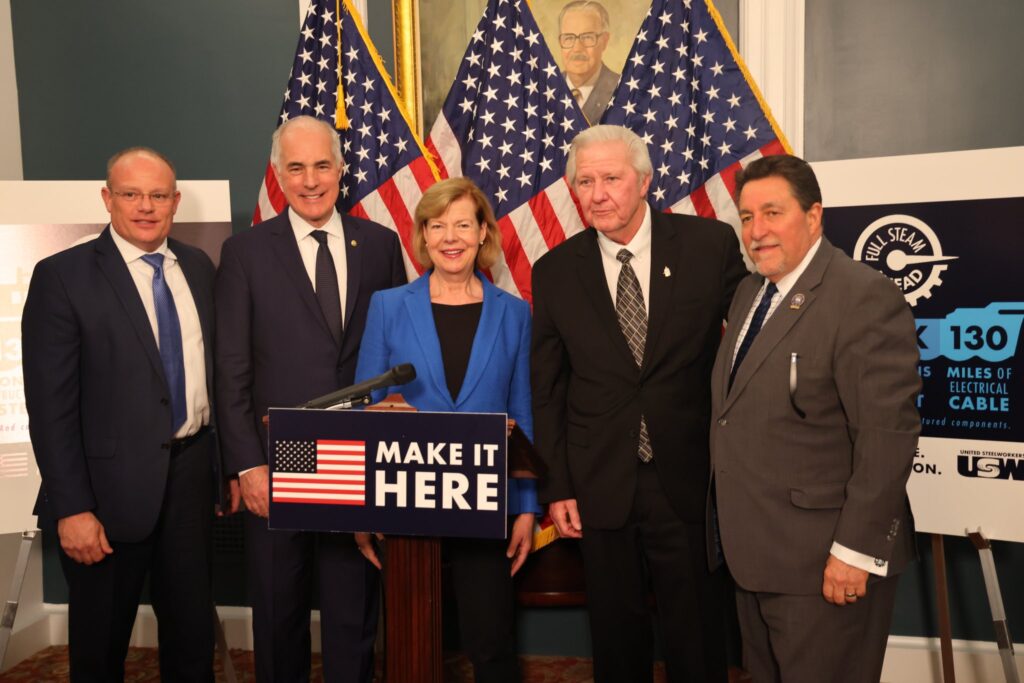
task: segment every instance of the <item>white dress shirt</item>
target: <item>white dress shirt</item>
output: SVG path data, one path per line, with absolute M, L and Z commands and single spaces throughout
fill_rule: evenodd
M 623 264 L 616 258 L 620 249 L 627 249 L 634 255 L 629 262 L 637 276 L 643 296 L 646 312 L 650 309 L 649 301 L 651 262 L 651 221 L 650 208 L 645 202 L 644 207 L 645 213 L 638 231 L 629 243 L 624 245 L 614 241 L 598 231 L 598 241 L 606 280 L 613 304 L 617 298 L 617 284 Z
M 344 320 L 347 289 L 347 258 L 345 244 L 345 238 L 340 215 L 334 210 L 329 220 L 321 229 L 328 234 L 327 244 L 336 269 L 341 307 L 341 319 L 344 326 Z M 289 218 L 306 272 L 315 291 L 316 283 L 316 259 L 319 243 L 312 235 L 315 228 L 300 217 L 293 209 L 289 207 Z
M 191 435 L 209 423 L 210 406 L 207 390 L 204 340 L 197 309 L 188 283 L 175 255 L 169 248 L 166 240 L 153 252 L 164 255 L 163 267 L 164 277 L 173 298 L 181 330 L 185 377 L 186 420 L 173 437 L 180 438 Z M 110 234 L 125 262 L 138 291 L 159 349 L 159 331 L 153 292 L 153 278 L 155 269 L 141 258 L 146 252 L 121 237 L 111 226 Z
M 787 296 L 797 281 L 806 269 L 821 245 L 820 236 L 797 267 L 779 279 L 776 285 L 778 291 L 774 295 L 763 324 L 766 324 L 779 305 Z M 887 576 L 888 563 L 850 549 L 834 541 L 829 552 L 838 559 L 846 563 L 876 575 Z M 768 283 L 767 278 L 755 296 L 750 309 L 745 319 L 733 351 L 733 364 L 741 342 L 746 334 L 755 310 L 763 295 Z

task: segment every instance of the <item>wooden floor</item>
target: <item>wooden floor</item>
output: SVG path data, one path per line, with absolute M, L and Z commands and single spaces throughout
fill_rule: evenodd
M 586 683 L 592 681 L 592 668 L 590 659 L 569 657 L 526 656 L 521 658 L 522 683 Z M 54 646 L 45 649 L 0 675 L 0 683 L 64 683 L 68 681 L 68 654 L 66 646 Z M 131 648 L 127 657 L 125 680 L 135 683 L 160 681 L 156 648 Z M 446 653 L 444 675 L 445 683 L 472 683 L 471 665 L 466 658 L 456 653 Z M 232 650 L 231 657 L 239 683 L 254 682 L 252 651 Z M 739 670 L 731 670 L 729 679 L 730 683 L 749 683 L 749 677 Z M 322 681 L 319 655 L 314 653 L 312 665 L 313 670 L 312 681 Z M 654 681 L 658 683 L 665 681 L 663 666 L 657 664 Z M 216 665 L 217 681 L 225 681 L 219 659 Z

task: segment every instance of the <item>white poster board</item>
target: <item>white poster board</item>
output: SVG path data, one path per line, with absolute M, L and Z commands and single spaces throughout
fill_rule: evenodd
M 42 258 L 94 237 L 104 228 L 110 218 L 99 195 L 104 181 L 0 181 L 0 344 L 0 534 L 15 533 L 36 528 L 36 519 L 32 511 L 41 480 L 31 449 L 24 398 L 21 358 L 21 314 L 34 265 Z M 204 249 L 217 263 L 221 244 L 232 232 L 228 181 L 216 181 L 179 181 L 182 198 L 176 215 L 172 236 Z
M 849 254 L 886 274 L 902 289 L 917 321 L 923 388 L 918 405 L 922 418 L 922 434 L 908 489 L 918 531 L 960 536 L 980 529 L 988 539 L 1024 542 L 1024 342 L 1020 339 L 1024 313 L 1024 277 L 1020 276 L 1024 241 L 1024 147 L 815 163 L 814 167 L 823 191 L 826 237 Z

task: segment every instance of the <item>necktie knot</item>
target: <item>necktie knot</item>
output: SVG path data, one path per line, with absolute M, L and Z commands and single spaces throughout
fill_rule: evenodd
M 153 253 L 151 254 L 144 254 L 141 259 L 156 270 L 158 271 L 162 269 L 164 259 L 164 255 L 159 253 Z
M 321 246 L 327 246 L 328 234 L 325 230 L 321 229 L 315 229 L 310 233 L 313 238 L 318 241 Z
M 767 301 L 767 306 L 770 307 L 770 303 L 774 296 L 778 291 L 777 285 L 773 282 L 769 281 L 766 287 L 763 297 L 763 301 Z
M 628 264 L 634 255 L 627 249 L 621 249 L 616 255 L 617 260 L 624 264 Z

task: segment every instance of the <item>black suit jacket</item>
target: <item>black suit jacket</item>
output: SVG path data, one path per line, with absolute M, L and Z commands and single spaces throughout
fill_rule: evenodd
M 136 287 L 107 227 L 96 240 L 69 249 L 42 260 L 35 266 L 22 318 L 24 380 L 33 449 L 43 480 L 35 513 L 54 520 L 89 510 L 95 512 L 110 540 L 133 542 L 145 538 L 154 529 L 163 502 L 172 434 L 170 398 L 154 334 Z M 214 267 L 204 252 L 172 239 L 168 241 L 187 280 L 198 312 L 206 355 L 207 388 L 212 408 L 213 299 Z M 211 468 L 216 465 L 216 455 L 211 451 Z
M 274 218 L 230 238 L 224 244 L 216 282 L 217 324 L 217 402 L 221 441 L 226 471 L 232 474 L 267 463 L 266 432 L 262 420 L 268 408 L 294 406 L 353 383 L 359 345 L 363 333 L 370 296 L 375 291 L 401 285 L 407 282 L 398 235 L 375 223 L 347 215 L 342 215 L 347 261 L 347 293 L 341 348 L 330 333 L 301 258 L 286 210 Z
M 532 371 L 536 448 L 549 467 L 548 477 L 540 482 L 541 503 L 576 497 L 584 523 L 594 528 L 617 528 L 626 521 L 635 488 L 640 417 L 644 414 L 653 446 L 654 462 L 667 495 L 680 517 L 688 521 L 703 521 L 708 466 L 708 425 L 710 417 L 710 374 L 721 335 L 721 326 L 737 284 L 746 274 L 734 230 L 724 223 L 688 216 L 657 213 L 650 209 L 652 226 L 650 298 L 647 339 L 642 367 L 638 369 L 619 326 L 602 265 L 596 231 L 589 229 L 569 239 L 541 258 L 533 269 L 534 313 Z

